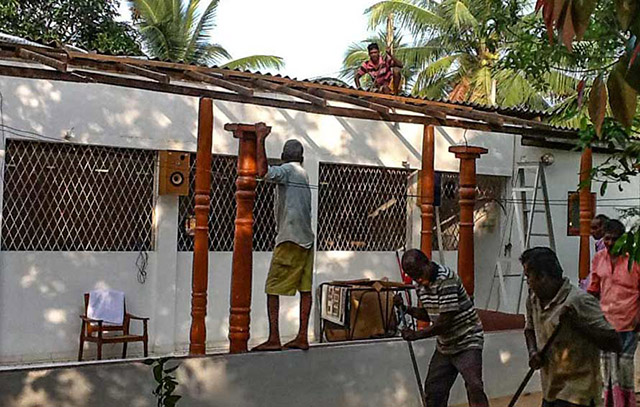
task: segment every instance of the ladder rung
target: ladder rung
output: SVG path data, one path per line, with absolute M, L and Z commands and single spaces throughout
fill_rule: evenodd
M 532 237 L 549 237 L 549 234 L 532 233 L 529 235 Z
M 521 162 L 517 162 L 516 164 L 517 168 L 536 168 L 536 170 L 539 166 L 539 162 L 525 161 Z
M 519 187 L 515 188 L 512 188 L 512 192 L 534 192 L 536 188 L 532 187 Z M 539 186 L 538 189 L 540 188 Z

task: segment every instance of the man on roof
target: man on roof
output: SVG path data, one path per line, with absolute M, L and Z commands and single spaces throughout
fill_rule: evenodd
M 369 59 L 364 61 L 356 73 L 354 80 L 357 88 L 361 88 L 360 78 L 368 73 L 371 78 L 373 83 L 372 91 L 388 94 L 398 94 L 400 86 L 402 62 L 397 59 L 387 50 L 386 55 L 382 57 L 377 43 L 372 43 L 366 48 L 368 49 Z

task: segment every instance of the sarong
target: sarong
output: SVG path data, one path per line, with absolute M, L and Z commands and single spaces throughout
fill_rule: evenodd
M 603 352 L 601 357 L 604 388 L 604 407 L 636 407 L 636 401 L 634 387 L 634 356 L 638 342 L 638 334 L 635 332 L 619 332 L 622 343 L 622 353 L 607 352 Z

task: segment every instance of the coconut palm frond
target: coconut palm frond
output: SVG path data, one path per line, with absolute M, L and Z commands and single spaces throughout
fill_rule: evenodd
M 376 3 L 364 12 L 369 15 L 369 24 L 371 28 L 375 28 L 381 24 L 385 24 L 389 15 L 393 14 L 395 23 L 400 26 L 406 29 L 413 35 L 420 35 L 434 27 L 442 26 L 445 22 L 444 19 L 427 8 L 423 8 L 413 4 L 405 0 L 390 0 Z
M 284 68 L 284 60 L 280 57 L 268 55 L 252 55 L 227 62 L 220 67 L 225 68 L 247 70 L 269 70 L 274 69 L 278 70 Z

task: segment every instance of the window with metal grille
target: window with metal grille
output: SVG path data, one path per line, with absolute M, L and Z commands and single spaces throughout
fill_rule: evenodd
M 406 241 L 407 219 L 407 184 L 411 171 L 404 169 L 351 165 L 321 163 L 319 169 L 318 234 L 318 250 L 325 251 L 392 251 L 403 247 Z
M 209 218 L 209 246 L 211 251 L 233 251 L 234 226 L 236 211 L 236 202 L 235 198 L 237 170 L 237 157 L 213 154 L 212 161 L 211 196 Z M 259 182 L 257 187 L 254 211 L 254 229 L 253 250 L 258 251 L 271 251 L 275 248 L 276 227 L 274 207 L 275 191 L 275 184 Z M 194 215 L 195 195 L 195 154 L 191 154 L 191 161 L 189 195 L 180 197 L 179 202 L 179 220 L 178 251 L 193 251 L 193 237 L 186 232 L 185 223 L 189 216 Z
M 154 151 L 95 146 L 13 140 L 7 140 L 3 203 L 2 250 L 11 251 L 128 251 L 149 250 L 153 248 L 154 174 L 156 155 Z
M 440 178 L 440 208 L 439 206 L 441 224 L 443 249 L 454 251 L 458 249 L 459 233 L 459 216 L 460 212 L 459 199 L 459 173 L 440 172 L 439 174 Z M 477 175 L 476 200 L 474 215 L 474 222 L 477 224 L 486 219 L 499 210 L 506 185 L 507 178 L 499 176 Z M 438 245 L 436 232 L 434 229 L 432 247 L 438 251 Z

